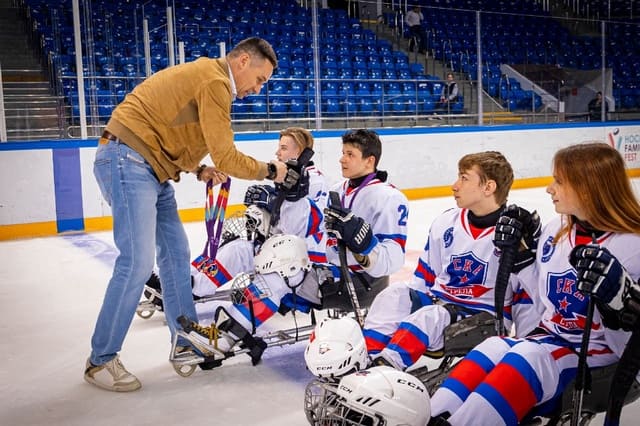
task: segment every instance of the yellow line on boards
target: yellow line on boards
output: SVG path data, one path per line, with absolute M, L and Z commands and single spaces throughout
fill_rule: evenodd
M 49 221 L 23 224 L 0 225 L 0 241 L 59 235 L 56 221 Z M 452 196 L 451 185 L 444 186 L 405 189 L 401 190 L 409 200 Z M 93 232 L 108 231 L 113 228 L 112 216 L 103 217 L 83 218 L 85 230 L 65 232 L 65 234 L 77 232 Z M 552 177 L 536 177 L 515 180 L 511 189 L 526 189 L 546 186 L 552 182 Z M 204 208 L 192 208 L 180 210 L 179 215 L 183 222 L 191 222 L 204 221 Z M 227 206 L 225 217 L 229 217 L 246 209 L 243 204 Z M 640 177 L 640 169 L 628 169 L 627 174 L 632 178 Z

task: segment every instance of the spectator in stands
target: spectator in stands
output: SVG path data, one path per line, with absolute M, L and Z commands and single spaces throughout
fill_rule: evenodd
M 447 73 L 446 78 L 447 80 L 443 86 L 440 97 L 439 108 L 451 111 L 453 103 L 457 102 L 458 98 L 458 87 L 456 82 L 455 82 L 453 73 Z
M 417 47 L 420 53 L 425 53 L 424 39 L 422 25 L 423 20 L 424 22 L 424 17 L 418 5 L 416 5 L 410 10 L 406 13 L 405 21 L 409 28 L 411 39 L 409 43 L 409 50 L 412 51 L 416 48 L 415 43 L 417 43 Z
M 151 76 L 135 88 L 114 111 L 99 142 L 94 165 L 94 174 L 104 197 L 112 209 L 114 241 L 119 252 L 97 321 L 91 343 L 92 350 L 84 372 L 85 381 L 110 391 L 135 391 L 141 387 L 140 381 L 125 369 L 118 355 L 128 331 L 149 274 L 157 260 L 162 285 L 165 316 L 172 335 L 178 328 L 177 318 L 183 315 L 195 320 L 196 316 L 191 289 L 189 243 L 179 216 L 172 180 L 179 181 L 181 172 L 193 172 L 200 181 L 212 180 L 217 184 L 225 180 L 228 175 L 244 179 L 269 179 L 283 183 L 288 167 L 281 161 L 261 162 L 238 151 L 235 146 L 230 114 L 232 100 L 260 92 L 277 66 L 277 57 L 271 45 L 263 39 L 253 37 L 239 42 L 225 58 L 215 59 L 204 58 L 167 68 Z M 208 153 L 216 166 L 197 165 Z M 185 350 L 192 350 L 187 342 L 179 341 Z
M 588 105 L 589 121 L 602 121 L 602 105 L 604 104 L 605 117 L 605 121 L 606 121 L 608 110 L 608 104 L 606 100 L 607 99 L 603 99 L 602 92 L 598 91 L 595 97 L 590 101 Z

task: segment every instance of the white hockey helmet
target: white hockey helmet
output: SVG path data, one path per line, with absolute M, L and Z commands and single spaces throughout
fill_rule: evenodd
M 245 218 L 245 226 L 248 232 L 257 234 L 267 239 L 270 228 L 270 223 L 271 216 L 267 211 L 253 204 L 247 207 L 244 214 Z
M 276 272 L 282 277 L 287 278 L 293 277 L 301 271 L 307 271 L 311 269 L 311 263 L 308 256 L 307 247 L 305 241 L 300 237 L 293 235 L 274 235 L 266 240 L 262 245 L 254 259 L 256 273 L 265 274 Z
M 338 319 L 326 318 L 317 324 L 304 354 L 306 364 L 309 371 L 317 377 L 326 378 L 337 378 L 355 371 L 366 368 L 368 361 L 368 356 L 364 336 L 358 323 L 350 317 L 343 317 Z
M 337 389 L 337 409 L 331 410 L 329 415 L 331 419 L 346 421 L 346 424 L 360 424 L 394 426 L 426 425 L 430 418 L 430 398 L 425 386 L 415 377 L 407 373 L 388 366 L 377 366 L 369 369 L 350 374 L 342 378 Z

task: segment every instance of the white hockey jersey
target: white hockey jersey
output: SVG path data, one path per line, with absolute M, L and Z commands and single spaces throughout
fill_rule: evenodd
M 309 186 L 308 197 L 312 199 L 321 210 L 322 210 L 326 207 L 329 188 L 326 178 L 323 174 L 315 165 L 312 164 L 305 169 L 309 176 Z
M 369 256 L 376 260 L 364 270 L 360 264 L 353 258 L 352 254 L 348 251 L 348 265 L 353 272 L 363 271 L 376 278 L 390 275 L 398 271 L 404 263 L 407 234 L 407 223 L 409 212 L 409 204 L 405 195 L 392 185 L 382 181 L 376 177 L 362 187 L 352 188 L 348 187 L 348 181 L 344 181 L 334 186 L 331 190 L 339 193 L 343 207 L 350 208 L 354 215 L 360 217 L 370 224 L 373 233 L 377 238 L 379 242 L 373 249 Z M 327 242 L 327 260 L 334 265 L 340 265 L 336 239 L 330 235 Z
M 452 303 L 476 311 L 486 311 L 495 315 L 495 281 L 499 265 L 500 253 L 493 244 L 495 225 L 481 230 L 475 235 L 469 222 L 467 209 L 453 208 L 436 218 L 432 224 L 424 251 L 420 257 L 410 286 L 418 290 L 429 292 L 446 303 Z M 531 305 L 531 299 L 527 294 L 519 292 L 516 279 L 512 276 L 505 297 L 505 317 L 507 328 L 512 318 L 512 308 L 514 297 L 522 305 Z
M 271 234 L 282 234 L 295 235 L 305 239 L 310 260 L 315 263 L 326 263 L 326 241 L 324 227 L 323 214 L 314 201 L 309 198 L 303 198 L 296 201 L 283 201 L 280 212 L 280 220 L 271 230 Z M 216 268 L 212 268 L 212 274 L 206 275 L 192 268 L 192 275 L 194 279 L 193 293 L 197 296 L 205 296 L 214 294 L 217 288 L 225 284 L 241 272 L 252 272 L 254 268 L 253 258 L 255 254 L 255 247 L 253 242 L 244 240 L 236 240 L 219 248 L 215 261 Z
M 576 245 L 576 231 L 574 226 L 569 235 L 563 237 L 556 245 L 552 244 L 552 240 L 561 227 L 563 218 L 557 217 L 544 227 L 540 239 L 535 266 L 524 271 L 520 278 L 523 284 L 532 297 L 541 302 L 542 319 L 540 325 L 552 333 L 561 337 L 572 344 L 576 348 L 580 347 L 586 318 L 588 299 L 578 289 L 576 270 L 568 262 L 571 251 Z M 608 249 L 626 269 L 635 282 L 640 278 L 640 236 L 633 234 L 607 233 L 597 238 L 597 244 Z M 629 336 L 627 332 L 607 329 L 602 322 L 600 314 L 596 308 L 594 314 L 590 337 L 590 343 L 609 346 L 616 354 L 620 355 Z M 531 275 L 526 277 L 525 272 Z

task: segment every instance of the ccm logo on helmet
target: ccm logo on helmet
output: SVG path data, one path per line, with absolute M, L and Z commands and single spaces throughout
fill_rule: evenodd
M 417 384 L 413 382 L 411 382 L 405 379 L 399 378 L 397 379 L 397 383 L 403 384 L 415 389 L 419 391 L 424 393 L 425 391 L 425 389 Z
M 354 392 L 348 387 L 342 384 L 340 384 L 339 389 L 349 393 L 350 393 Z

